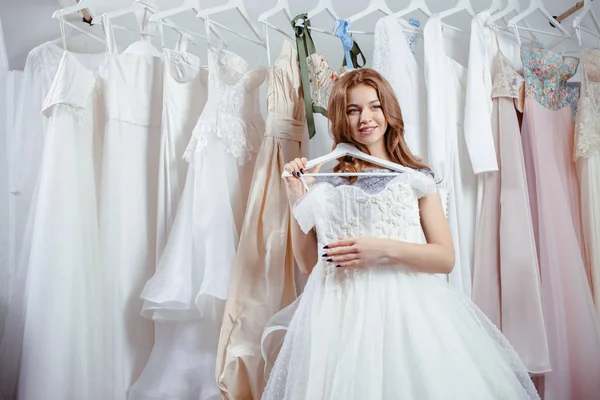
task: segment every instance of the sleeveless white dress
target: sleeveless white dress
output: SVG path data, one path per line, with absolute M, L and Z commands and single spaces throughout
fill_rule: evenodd
M 417 272 L 407 266 L 379 263 L 358 269 L 338 268 L 321 258 L 310 275 L 304 292 L 298 301 L 272 318 L 270 326 L 285 329 L 286 318 L 294 312 L 283 345 L 271 372 L 263 400 L 312 399 L 501 399 L 510 400 L 539 398 L 523 364 L 506 339 L 472 302 L 436 275 Z M 353 186 L 329 181 L 315 183 L 306 195 L 295 204 L 292 211 L 304 233 L 316 228 L 319 249 L 341 237 L 367 236 L 422 243 L 422 231 L 419 212 L 419 197 L 437 194 L 434 181 L 421 172 L 409 169 L 394 177 L 360 177 Z M 268 335 L 263 335 L 264 354 L 270 354 Z

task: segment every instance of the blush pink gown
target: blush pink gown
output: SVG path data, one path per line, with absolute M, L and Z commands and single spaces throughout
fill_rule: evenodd
M 499 51 L 493 66 L 492 89 L 493 104 L 492 117 L 492 132 L 500 171 L 485 173 L 481 182 L 483 193 L 481 211 L 477 218 L 472 299 L 503 333 L 515 348 L 530 373 L 543 373 L 550 370 L 546 331 L 543 317 L 539 267 L 531 213 L 529 205 L 528 191 L 517 109 L 522 112 L 524 80 L 513 68 L 505 56 Z
M 526 84 L 526 94 L 522 135 L 531 205 L 538 248 L 542 288 L 542 298 L 552 371 L 545 374 L 542 392 L 545 400 L 561 400 L 566 399 L 589 400 L 597 399 L 600 392 L 600 325 L 595 313 L 588 279 L 581 235 L 581 220 L 579 206 L 579 191 L 573 158 L 574 122 L 565 86 L 566 81 L 576 73 L 579 60 L 542 49 L 523 49 L 522 54 Z

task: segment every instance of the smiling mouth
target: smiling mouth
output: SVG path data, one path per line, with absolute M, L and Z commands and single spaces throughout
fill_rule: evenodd
M 368 127 L 364 127 L 359 129 L 359 133 L 367 135 L 373 133 L 374 131 L 377 127 L 375 126 L 370 126 Z

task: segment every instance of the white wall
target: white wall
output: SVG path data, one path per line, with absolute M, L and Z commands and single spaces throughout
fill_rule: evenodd
M 46 41 L 59 37 L 58 23 L 51 19 L 52 12 L 60 7 L 58 0 L 0 0 L 0 17 L 3 21 L 9 65 L 11 69 L 22 69 L 28 52 L 34 47 Z M 258 47 L 247 43 L 231 35 L 226 35 L 230 48 L 257 65 L 266 63 L 266 53 Z M 339 40 L 315 32 L 314 37 L 318 50 L 331 60 L 341 59 L 342 55 Z M 369 0 L 330 0 L 340 17 L 345 18 L 365 8 Z M 275 5 L 276 0 L 246 0 L 245 4 L 252 19 L 256 19 L 262 12 Z M 203 24 L 190 13 L 176 17 L 175 22 L 188 29 L 198 32 L 204 32 Z M 560 14 L 578 0 L 545 0 L 546 7 L 554 15 Z M 292 15 L 310 10 L 316 5 L 318 0 L 290 0 Z M 236 15 L 232 13 L 215 16 L 215 20 L 248 32 Z M 102 0 L 103 7 L 95 11 L 99 13 L 131 4 L 133 0 Z M 426 0 L 430 8 L 434 13 L 454 6 L 455 0 Z M 372 44 L 372 36 L 356 35 L 356 39 L 370 60 Z M 147 0 L 151 4 L 161 9 L 173 7 L 181 4 L 183 0 Z M 379 15 L 374 15 L 352 27 L 361 30 L 372 30 Z M 283 37 L 274 31 L 270 33 L 272 53 L 276 55 Z M 327 17 L 320 17 L 313 20 L 313 25 L 325 29 L 332 29 L 333 21 Z M 468 27 L 469 18 L 463 14 L 449 19 L 448 22 L 463 27 Z M 388 0 L 387 3 L 392 10 L 398 10 L 408 4 L 409 0 Z M 475 11 L 479 11 L 487 7 L 492 0 L 471 0 Z M 203 8 L 224 4 L 226 0 L 200 0 Z M 119 33 L 119 43 L 124 45 L 136 39 L 134 35 Z M 293 34 L 291 30 L 283 18 L 274 17 L 273 23 Z M 133 27 L 135 23 L 133 17 L 123 17 L 116 22 Z M 201 55 L 205 54 L 206 49 L 202 44 L 191 51 Z M 533 24 L 551 30 L 548 23 L 540 20 Z M 576 44 L 572 41 L 563 49 L 576 50 Z M 546 36 L 538 36 L 546 42 L 553 42 L 553 38 Z M 594 6 L 600 16 L 600 1 L 595 1 Z M 63 5 L 74 0 L 60 0 Z M 524 7 L 528 4 L 528 0 L 521 0 Z M 569 26 L 569 20 L 563 24 Z M 423 17 L 417 13 L 416 17 Z

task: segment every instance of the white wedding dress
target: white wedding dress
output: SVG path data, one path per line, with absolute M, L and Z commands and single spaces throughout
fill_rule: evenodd
M 30 213 L 30 246 L 24 258 L 28 262 L 21 266 L 14 286 L 21 296 L 12 303 L 13 311 L 18 312 L 9 320 L 10 328 L 5 343 L 19 349 L 18 344 L 22 340 L 22 354 L 19 368 L 17 397 L 22 400 L 53 398 L 68 399 L 83 398 L 92 400 L 105 398 L 100 392 L 104 381 L 101 367 L 97 365 L 102 356 L 101 321 L 98 317 L 102 311 L 103 300 L 98 290 L 101 273 L 97 266 L 98 225 L 94 149 L 97 132 L 93 119 L 98 107 L 98 76 L 71 53 L 65 51 L 43 106 L 43 112 L 48 119 L 34 199 Z
M 273 368 L 263 396 L 263 400 L 361 399 L 496 399 L 511 400 L 539 398 L 524 366 L 511 346 L 497 329 L 469 299 L 449 287 L 439 276 L 419 272 L 402 265 L 372 264 L 359 269 L 337 268 L 320 257 L 309 278 L 303 295 L 291 306 L 273 317 L 266 332 L 272 331 L 277 325 L 284 330 L 286 317 L 295 309 L 281 350 Z M 293 212 L 302 230 L 307 233 L 314 227 L 317 233 L 319 255 L 326 251 L 322 247 L 341 237 L 366 236 L 421 243 L 423 235 L 420 220 L 418 198 L 437 193 L 434 181 L 421 172 L 408 169 L 395 177 L 362 177 L 353 185 L 341 184 L 342 179 L 318 182 L 293 206 Z M 263 354 L 272 354 L 268 338 L 263 335 Z
M 211 400 L 221 398 L 215 377 L 217 347 L 227 293 L 250 186 L 256 154 L 259 149 L 265 126 L 260 110 L 258 89 L 265 79 L 267 70 L 262 68 L 251 70 L 244 59 L 230 51 L 210 49 L 209 56 L 208 99 L 183 157 L 190 163 L 184 188 L 169 238 L 154 275 L 147 282 L 141 294 L 143 301 L 142 315 L 157 322 L 156 340 L 151 356 L 140 378 L 130 390 L 129 400 Z

